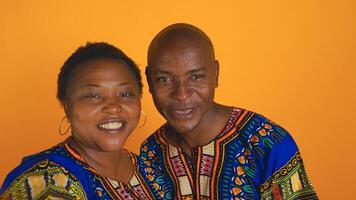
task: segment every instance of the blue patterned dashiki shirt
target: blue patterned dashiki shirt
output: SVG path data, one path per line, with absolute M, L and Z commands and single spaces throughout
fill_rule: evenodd
M 8 175 L 4 182 L 0 191 L 0 199 L 78 199 L 86 199 L 95 200 L 100 199 L 104 200 L 113 199 L 156 199 L 145 183 L 145 181 L 136 168 L 136 163 L 140 160 L 133 153 L 128 152 L 134 167 L 134 174 L 127 184 L 101 176 L 83 160 L 79 154 L 66 143 L 62 143 L 52 148 L 37 154 L 24 158 L 21 164 L 11 172 Z
M 151 173 L 146 173 L 152 179 L 160 179 L 166 190 L 165 195 L 166 199 L 219 199 L 223 200 L 252 199 L 318 199 L 307 175 L 298 149 L 294 141 L 288 132 L 273 122 L 258 114 L 242 109 L 234 108 L 225 127 L 215 139 L 206 145 L 193 148 L 190 156 L 181 149 L 169 144 L 165 136 L 166 124 L 160 128 L 142 144 L 140 156 L 144 162 L 139 163 L 140 170 L 153 171 L 154 168 L 162 173 L 156 175 Z M 149 183 L 153 193 L 158 192 L 159 187 L 154 187 Z

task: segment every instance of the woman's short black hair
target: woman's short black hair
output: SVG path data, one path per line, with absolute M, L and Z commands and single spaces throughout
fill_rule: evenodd
M 67 99 L 66 95 L 71 79 L 75 73 L 73 73 L 78 67 L 87 62 L 98 59 L 111 59 L 116 60 L 126 65 L 133 74 L 136 80 L 139 87 L 140 92 L 142 95 L 142 89 L 143 85 L 142 83 L 142 79 L 139 68 L 132 59 L 127 56 L 124 52 L 112 45 L 104 42 L 97 42 L 93 43 L 88 43 L 84 46 L 79 47 L 65 62 L 60 71 L 58 78 L 57 97 L 63 105 Z

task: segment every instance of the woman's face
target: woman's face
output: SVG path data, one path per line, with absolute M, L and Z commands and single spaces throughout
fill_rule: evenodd
M 97 59 L 84 64 L 80 68 L 76 75 L 72 79 L 68 92 L 68 103 L 65 105 L 67 109 L 72 129 L 73 139 L 82 146 L 94 150 L 107 152 L 120 150 L 123 146 L 127 138 L 137 125 L 140 117 L 141 106 L 140 101 L 140 94 L 137 82 L 127 66 L 117 61 L 108 59 Z

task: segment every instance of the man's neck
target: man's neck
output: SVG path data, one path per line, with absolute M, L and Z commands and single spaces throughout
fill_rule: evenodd
M 192 148 L 198 146 L 202 146 L 207 144 L 215 138 L 222 131 L 225 126 L 230 116 L 232 109 L 232 107 L 225 106 L 217 104 L 214 104 L 211 109 L 207 112 L 199 123 L 199 125 L 193 130 L 189 132 L 185 133 L 177 133 L 170 127 L 168 131 L 172 133 L 171 135 L 173 140 L 175 141 L 176 145 L 182 148 L 189 154 L 190 154 Z

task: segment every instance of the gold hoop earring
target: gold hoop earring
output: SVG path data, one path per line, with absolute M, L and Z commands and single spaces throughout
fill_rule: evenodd
M 67 115 L 63 117 L 59 126 L 59 127 L 58 131 L 61 136 L 62 136 L 66 135 L 71 128 L 70 122 L 69 125 L 65 130 L 66 131 L 62 132 L 62 126 L 64 122 L 65 118 L 66 119 L 68 120 L 68 116 Z
M 143 127 L 146 123 L 147 119 L 147 116 L 145 112 L 141 110 L 141 113 L 144 117 L 144 121 L 142 125 L 138 126 L 138 128 L 139 128 Z

